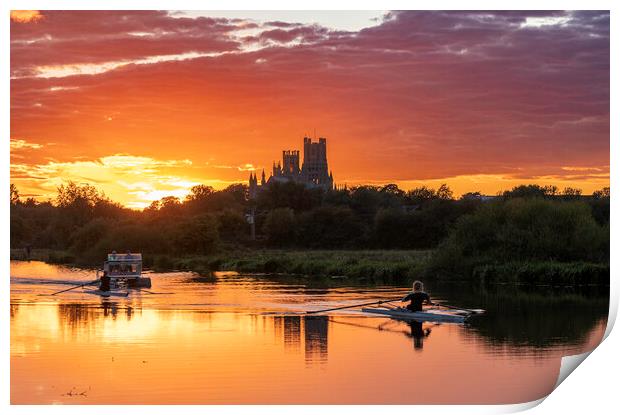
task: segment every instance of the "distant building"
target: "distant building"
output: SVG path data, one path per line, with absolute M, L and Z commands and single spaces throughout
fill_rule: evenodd
M 308 187 L 313 188 L 322 188 L 326 190 L 330 190 L 334 188 L 333 176 L 328 167 L 326 145 L 326 138 L 319 138 L 317 142 L 312 142 L 312 138 L 304 137 L 303 158 L 303 163 L 300 169 L 300 152 L 297 150 L 284 150 L 282 153 L 282 161 L 277 163 L 273 163 L 271 175 L 267 181 L 264 169 L 261 175 L 260 184 L 255 172 L 250 174 L 249 183 L 249 190 L 250 198 L 255 198 L 263 186 L 267 186 L 275 182 L 285 183 L 290 181 L 303 184 Z

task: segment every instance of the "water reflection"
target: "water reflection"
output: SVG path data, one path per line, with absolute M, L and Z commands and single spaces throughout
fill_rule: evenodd
M 415 350 L 422 351 L 424 344 L 424 339 L 430 335 L 431 331 L 430 327 L 424 328 L 422 322 L 411 321 L 408 324 L 410 328 L 410 336 L 413 341 L 413 346 Z
M 62 327 L 66 327 L 73 331 L 77 331 L 81 326 L 85 326 L 100 316 L 100 309 L 77 303 L 75 304 L 68 303 L 70 304 L 59 304 L 57 308 L 59 320 Z
M 323 363 L 327 361 L 328 349 L 328 316 L 305 316 L 304 321 L 305 357 L 306 363 L 312 363 L 314 362 Z
M 295 352 L 299 350 L 301 341 L 301 316 L 273 316 L 274 332 L 274 336 L 283 338 L 283 342 L 286 351 L 290 351 Z
M 530 346 L 513 347 L 509 341 L 495 342 L 468 326 L 407 322 L 374 317 L 277 315 L 138 309 L 117 303 L 105 303 L 98 306 L 68 303 L 53 305 L 21 305 L 11 320 L 12 398 L 13 403 L 49 403 L 54 400 L 70 403 L 327 403 L 516 402 L 518 396 L 532 399 L 553 386 L 561 355 L 570 350 L 564 347 L 544 348 L 537 353 L 524 353 L 518 349 L 537 350 Z M 477 373 L 471 388 L 455 387 L 447 394 L 434 393 L 444 384 L 439 379 L 415 386 L 420 395 L 398 395 L 393 386 L 365 391 L 364 372 L 407 384 L 412 353 L 416 353 L 415 367 L 425 373 L 441 368 L 441 375 L 447 379 L 460 378 L 467 373 Z M 593 347 L 603 333 L 604 324 L 589 331 L 579 349 Z M 346 398 L 330 394 L 329 384 L 335 390 L 344 384 L 359 392 Z M 81 390 L 91 388 L 87 396 L 59 395 L 58 390 L 65 392 L 75 387 Z M 493 391 L 483 395 L 482 390 Z
M 488 345 L 500 348 L 506 344 L 513 347 L 515 353 L 523 352 L 540 351 L 558 346 L 567 347 L 575 347 L 587 341 L 590 331 L 599 324 L 605 325 L 608 311 L 609 297 L 608 287 L 595 287 L 568 288 L 540 287 L 535 291 L 530 289 L 515 287 L 496 287 L 492 289 L 486 289 L 473 292 L 465 302 L 470 304 L 479 303 L 487 310 L 484 316 L 472 319 L 468 325 L 472 333 L 484 337 Z
M 131 306 L 126 306 L 113 302 L 103 301 L 100 306 L 96 306 L 79 303 L 64 303 L 58 304 L 58 314 L 62 324 L 66 325 L 73 330 L 79 329 L 80 325 L 86 325 L 100 318 L 110 318 L 114 321 L 120 315 L 124 316 L 128 322 L 131 320 L 136 310 Z M 140 307 L 137 311 L 141 311 Z
M 19 304 L 10 304 L 10 318 L 13 319 L 16 315 L 18 311 L 19 307 Z
M 347 311 L 324 315 L 304 315 L 304 309 L 367 301 L 379 294 L 391 297 L 403 290 L 398 287 L 335 287 L 306 289 L 299 283 L 291 284 L 250 276 L 219 276 L 216 284 L 189 282 L 186 274 L 152 274 L 156 291 L 175 293 L 171 295 L 136 294 L 128 298 L 103 299 L 78 292 L 49 298 L 37 295 L 40 288 L 56 291 L 53 285 L 11 280 L 11 402 L 16 403 L 120 403 L 148 404 L 263 403 L 512 403 L 536 399 L 548 392 L 555 383 L 561 355 L 590 350 L 598 344 L 605 329 L 608 300 L 602 292 L 544 289 L 533 292 L 506 288 L 493 290 L 454 285 L 428 287 L 434 297 L 460 306 L 485 308 L 487 313 L 465 325 L 407 322 Z M 413 367 L 425 374 L 423 381 L 412 383 L 410 373 Z M 390 379 L 394 382 L 367 382 L 369 373 L 376 379 Z M 85 396 L 65 393 L 72 390 L 89 390 Z
M 481 339 L 486 348 L 496 353 L 523 354 L 544 356 L 544 351 L 558 346 L 568 350 L 587 343 L 593 329 L 600 325 L 605 326 L 606 320 L 604 316 L 589 309 L 573 305 L 571 309 L 566 309 L 561 316 L 553 316 L 539 307 L 535 310 L 529 310 L 525 316 L 519 314 L 515 315 L 498 314 L 492 310 L 482 317 L 473 319 L 464 326 L 448 325 L 461 333 L 463 341 L 479 343 Z M 252 332 L 271 333 L 276 341 L 280 342 L 287 353 L 299 353 L 303 350 L 306 364 L 323 363 L 327 361 L 329 349 L 328 336 L 331 325 L 343 325 L 383 332 L 400 333 L 411 340 L 413 349 L 420 352 L 424 350 L 425 344 L 435 327 L 441 327 L 442 323 L 433 323 L 353 316 L 348 317 L 291 315 L 278 315 L 240 314 L 234 313 L 229 316 L 238 325 L 251 327 Z M 121 316 L 125 325 L 138 327 L 146 322 L 139 320 L 133 326 L 132 321 L 143 313 L 142 307 L 105 300 L 99 305 L 76 303 L 59 303 L 55 307 L 62 329 L 75 333 L 85 329 L 91 331 L 103 327 L 97 321 L 108 319 L 115 322 Z M 162 310 L 153 317 L 159 322 L 173 319 L 175 314 L 182 314 L 185 321 L 190 322 L 210 321 L 221 314 L 210 312 L 166 312 Z M 11 319 L 15 319 L 20 304 L 11 304 Z
M 304 357 L 307 364 L 322 363 L 327 362 L 328 352 L 328 330 L 330 321 L 328 316 L 310 316 L 288 315 L 279 316 L 241 315 L 235 315 L 231 317 L 236 320 L 237 324 L 243 326 L 247 324 L 256 335 L 259 331 L 264 333 L 270 324 L 273 328 L 272 333 L 275 339 L 281 342 L 286 352 L 300 353 L 303 344 Z M 102 328 L 101 321 L 108 319 L 115 322 L 119 317 L 123 317 L 123 324 L 130 324 L 136 315 L 142 315 L 142 309 L 113 302 L 105 301 L 99 306 L 76 303 L 61 303 L 56 306 L 58 317 L 63 331 L 68 330 L 74 335 L 85 330 L 90 331 Z M 211 319 L 214 313 L 189 312 L 184 314 L 184 319 L 198 323 Z M 157 321 L 169 320 L 175 312 L 157 312 Z M 15 317 L 13 310 L 19 306 L 11 306 L 12 312 L 11 317 Z M 137 321 L 135 325 L 143 325 L 145 321 Z

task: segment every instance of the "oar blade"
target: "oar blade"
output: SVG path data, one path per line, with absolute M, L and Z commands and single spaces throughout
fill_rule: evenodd
M 393 301 L 397 301 L 401 299 L 399 298 L 397 299 L 387 299 L 371 302 L 346 306 L 336 307 L 325 309 L 309 311 L 306 312 L 306 314 L 314 314 L 331 311 L 346 309 L 360 307 L 369 305 L 380 304 Z
M 92 284 L 96 283 L 99 280 L 94 280 L 92 281 L 80 284 L 70 288 L 61 290 L 50 294 L 48 295 L 52 296 L 69 291 Z

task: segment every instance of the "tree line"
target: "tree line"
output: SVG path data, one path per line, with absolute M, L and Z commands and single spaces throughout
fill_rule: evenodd
M 406 191 L 393 184 L 382 186 L 363 186 L 327 191 L 292 182 L 272 184 L 261 191 L 255 199 L 250 199 L 247 186 L 238 183 L 219 191 L 204 185 L 194 186 L 184 200 L 171 196 L 162 198 L 141 211 L 129 209 L 111 200 L 92 185 L 69 182 L 60 186 L 54 199 L 44 202 L 21 197 L 16 186 L 11 183 L 11 248 L 44 248 L 67 251 L 87 262 L 99 262 L 106 252 L 132 250 L 147 254 L 206 255 L 223 250 L 239 248 L 336 249 L 432 249 L 441 247 L 456 258 L 492 249 L 484 254 L 526 257 L 533 252 L 538 256 L 568 260 L 582 257 L 599 261 L 601 257 L 582 255 L 583 250 L 601 249 L 609 238 L 609 187 L 584 197 L 578 189 L 567 188 L 562 191 L 553 186 L 522 185 L 490 198 L 473 191 L 456 199 L 447 184 L 435 189 L 424 186 Z M 251 238 L 249 216 L 253 219 L 257 238 Z M 570 245 L 562 252 L 557 246 Z

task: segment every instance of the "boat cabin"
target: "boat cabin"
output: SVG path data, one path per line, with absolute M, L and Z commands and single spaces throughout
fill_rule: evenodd
M 109 277 L 111 288 L 136 288 L 140 287 L 151 288 L 151 281 L 149 277 L 142 277 L 142 254 L 129 252 L 125 254 L 119 254 L 113 251 L 108 256 L 103 266 L 102 275 Z
M 103 271 L 108 273 L 106 274 L 111 277 L 117 276 L 138 277 L 141 277 L 142 265 L 142 257 L 141 253 L 130 253 L 122 254 L 112 253 L 108 255 L 108 259 L 104 263 Z

